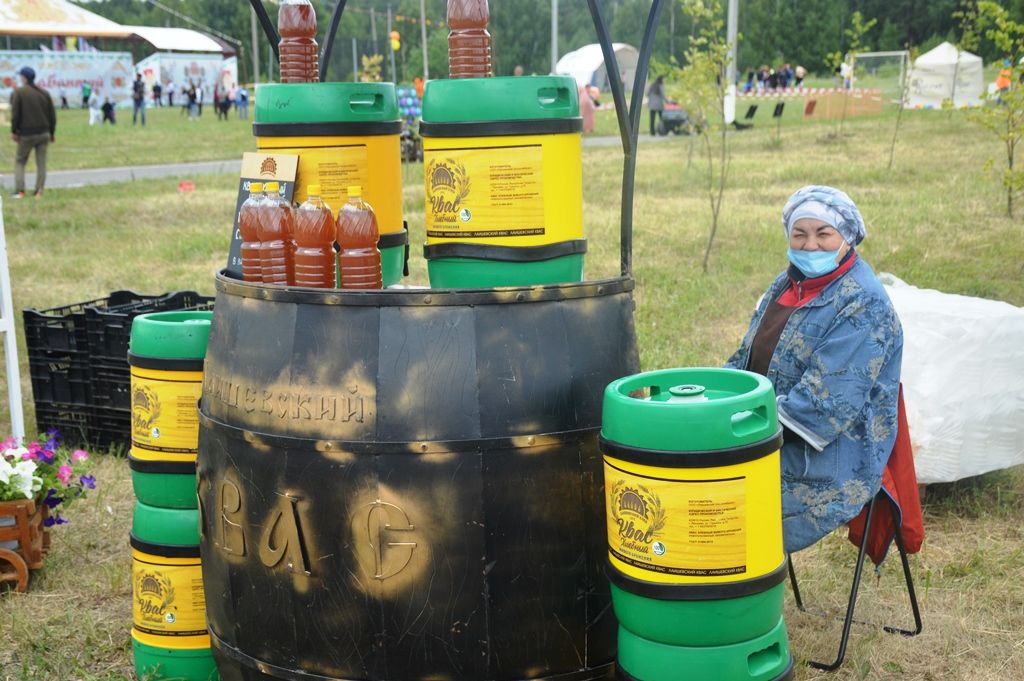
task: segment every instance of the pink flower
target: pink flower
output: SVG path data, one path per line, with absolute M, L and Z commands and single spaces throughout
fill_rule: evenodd
M 37 458 L 36 454 L 30 451 L 27 451 L 22 454 L 22 460 L 33 460 Z
M 88 460 L 89 456 L 87 452 L 83 450 L 79 449 L 72 453 L 70 458 L 72 462 L 76 462 Z
M 66 464 L 63 464 L 59 469 L 57 473 L 57 477 L 63 484 L 67 485 L 70 481 L 73 475 L 72 468 Z
M 0 444 L 0 449 L 4 450 L 13 449 L 17 447 L 17 441 L 15 437 L 9 437 Z
M 30 442 L 27 448 L 29 452 L 34 455 L 43 450 L 41 445 L 37 442 Z

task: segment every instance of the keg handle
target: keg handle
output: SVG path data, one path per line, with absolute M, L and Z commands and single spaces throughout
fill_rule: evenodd
M 639 52 L 631 99 L 631 107 L 627 110 L 624 94 L 624 87 L 608 28 L 600 7 L 598 0 L 587 0 L 602 51 L 606 70 L 615 105 L 624 155 L 620 227 L 620 259 L 622 276 L 632 276 L 632 243 L 633 209 L 637 144 L 643 95 L 658 21 L 663 4 L 662 0 L 653 0 Z
M 319 57 L 319 74 L 321 83 L 326 81 L 329 62 L 333 49 L 334 41 L 347 0 L 337 0 Z M 261 0 L 250 0 L 250 3 L 274 53 L 276 60 L 280 63 L 279 45 L 280 38 Z

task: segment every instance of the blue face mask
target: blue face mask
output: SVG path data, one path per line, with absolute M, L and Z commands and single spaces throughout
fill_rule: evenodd
M 840 250 L 828 251 L 805 251 L 788 248 L 788 257 L 790 262 L 798 268 L 808 278 L 820 277 L 830 273 L 838 267 L 837 260 Z

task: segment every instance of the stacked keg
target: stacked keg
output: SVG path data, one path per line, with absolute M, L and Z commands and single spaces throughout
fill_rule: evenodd
M 621 676 L 626 680 L 663 681 L 684 677 L 696 681 L 779 681 L 792 677 L 792 663 L 782 611 L 786 563 L 782 540 L 780 469 L 781 434 L 772 386 L 764 376 L 726 369 L 676 369 L 634 375 L 611 383 L 605 390 L 601 439 L 604 467 L 609 549 L 608 566 L 614 609 L 619 622 L 618 660 Z
M 206 681 L 217 676 L 207 629 L 199 547 L 199 515 L 196 491 L 196 460 L 198 445 L 198 400 L 201 394 L 203 363 L 209 334 L 212 312 L 192 311 L 141 315 L 133 320 L 128 361 L 131 368 L 132 442 L 130 465 L 136 501 L 131 534 L 133 603 L 132 643 L 137 676 L 152 680 Z

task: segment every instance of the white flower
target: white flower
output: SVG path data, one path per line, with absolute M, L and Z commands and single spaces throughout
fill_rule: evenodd
M 32 460 L 23 460 L 17 462 L 13 467 L 14 474 L 23 477 L 32 478 L 36 472 L 37 466 L 36 462 Z
M 10 482 L 11 476 L 15 474 L 15 471 L 12 465 L 8 462 L 6 458 L 0 457 L 0 484 L 7 484 Z
M 41 489 L 42 479 L 31 476 L 20 476 L 15 479 L 16 484 L 16 488 L 26 499 L 30 499 L 34 497 L 34 493 Z

